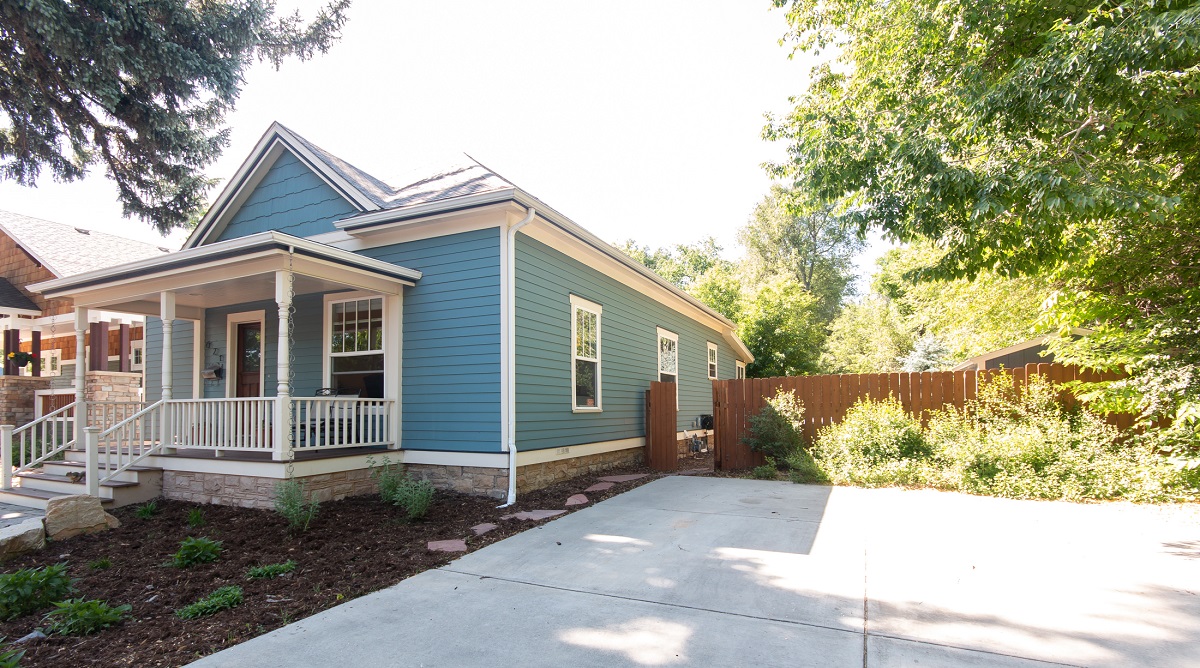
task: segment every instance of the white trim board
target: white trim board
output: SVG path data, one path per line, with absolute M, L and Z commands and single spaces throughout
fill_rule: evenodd
M 226 348 L 225 352 L 226 366 L 231 368 L 225 368 L 225 397 L 235 397 L 237 382 L 236 376 L 238 363 L 233 354 L 237 349 L 236 333 L 237 325 L 257 322 L 260 326 L 259 377 L 260 397 L 265 397 L 265 371 L 266 367 L 265 344 L 267 339 L 266 328 L 265 310 L 257 310 L 227 314 L 226 319 Z

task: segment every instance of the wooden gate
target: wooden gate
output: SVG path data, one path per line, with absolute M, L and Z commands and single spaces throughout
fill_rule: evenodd
M 674 471 L 678 467 L 676 386 L 674 383 L 655 382 L 651 382 L 645 398 L 646 408 L 645 415 L 647 452 L 646 457 L 648 465 L 658 471 Z
M 762 407 L 753 400 L 762 388 L 762 379 L 745 379 L 743 380 L 713 383 L 714 419 L 714 467 L 719 470 L 735 470 L 748 469 L 765 464 L 764 456 L 741 443 L 741 437 L 747 432 L 749 417 Z

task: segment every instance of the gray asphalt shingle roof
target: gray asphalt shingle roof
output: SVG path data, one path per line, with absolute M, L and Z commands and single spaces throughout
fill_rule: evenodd
M 72 226 L 5 211 L 0 211 L 0 228 L 58 277 L 70 276 L 125 263 L 161 256 L 171 252 L 167 248 L 106 233 Z

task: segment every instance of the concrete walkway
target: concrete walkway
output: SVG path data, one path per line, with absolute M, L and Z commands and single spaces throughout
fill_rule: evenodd
M 11 526 L 32 518 L 44 517 L 45 513 L 43 510 L 23 507 L 4 503 L 0 503 L 0 528 Z
M 1200 652 L 1200 507 L 1022 502 L 926 491 L 864 490 L 730 479 L 670 477 L 655 482 L 475 552 L 449 564 L 194 663 L 196 667 L 373 666 L 693 666 L 884 667 L 1196 666 Z

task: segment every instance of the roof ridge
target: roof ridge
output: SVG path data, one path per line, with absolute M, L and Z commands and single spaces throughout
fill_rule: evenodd
M 291 135 L 320 158 L 330 168 L 342 174 L 362 194 L 379 204 L 383 203 L 384 196 L 396 193 L 396 188 L 386 182 L 339 156 L 321 147 L 283 124 L 276 121 L 277 125 Z M 363 189 L 364 184 L 370 187 L 374 192 Z

